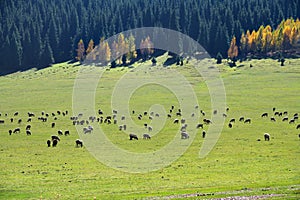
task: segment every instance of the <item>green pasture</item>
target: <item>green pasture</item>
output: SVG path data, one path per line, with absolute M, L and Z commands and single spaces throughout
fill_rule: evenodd
M 118 169 L 114 169 L 98 161 L 86 148 L 75 148 L 75 141 L 79 136 L 69 117 L 79 114 L 72 111 L 72 99 L 74 82 L 81 67 L 75 64 L 61 63 L 42 70 L 30 70 L 0 77 L 0 120 L 5 120 L 5 124 L 0 124 L 0 199 L 135 199 L 182 198 L 188 194 L 195 199 L 205 199 L 234 196 L 246 196 L 276 194 L 272 199 L 300 199 L 300 130 L 295 129 L 300 120 L 292 124 L 282 121 L 282 117 L 274 116 L 273 107 L 280 112 L 288 111 L 289 121 L 295 113 L 300 113 L 300 60 L 293 59 L 287 60 L 283 68 L 276 60 L 254 60 L 238 63 L 236 67 L 230 69 L 226 63 L 216 66 L 213 59 L 202 61 L 201 65 L 208 67 L 213 65 L 219 68 L 226 92 L 226 105 L 229 109 L 221 135 L 213 149 L 205 158 L 199 159 L 199 151 L 204 141 L 200 127 L 191 145 L 181 157 L 164 168 L 146 173 L 129 173 Z M 147 84 L 134 91 L 129 102 L 119 102 L 123 105 L 129 107 L 130 113 L 117 113 L 118 123 L 122 114 L 127 115 L 123 124 L 130 118 L 142 130 L 145 123 L 153 125 L 152 140 L 142 140 L 141 135 L 149 131 L 135 131 L 129 126 L 127 132 L 120 131 L 117 124 L 101 124 L 101 128 L 113 144 L 127 151 L 139 153 L 149 153 L 161 148 L 169 143 L 171 139 L 180 135 L 180 125 L 172 124 L 175 118 L 182 119 L 173 113 L 171 119 L 166 117 L 173 104 L 176 110 L 181 107 L 175 93 L 158 84 Z M 112 115 L 111 99 L 113 96 L 114 86 L 128 74 L 133 80 L 146 79 L 156 72 L 172 76 L 174 69 L 188 80 L 198 99 L 199 108 L 182 116 L 187 119 L 188 125 L 192 112 L 199 116 L 201 124 L 204 117 L 200 115 L 200 109 L 206 112 L 205 118 L 209 119 L 213 116 L 207 85 L 194 67 L 195 60 L 191 61 L 183 67 L 174 66 L 164 67 L 160 64 L 166 58 L 162 57 L 158 59 L 158 66 L 151 67 L 151 62 L 137 63 L 129 68 L 99 69 L 95 66 L 84 66 L 82 70 L 103 70 L 102 76 L 99 80 L 95 98 L 95 114 L 100 109 L 104 112 L 104 116 Z M 61 140 L 56 147 L 47 147 L 46 141 L 56 134 L 58 130 L 70 130 L 70 136 L 60 136 Z M 50 115 L 47 122 L 38 121 L 42 111 Z M 149 112 L 156 109 L 160 116 L 149 120 Z M 128 135 L 132 131 L 141 138 L 130 142 Z M 9 135 L 8 130 L 21 127 L 21 133 Z M 241 116 L 251 119 L 251 124 L 246 124 L 238 120 Z M 30 123 L 27 123 L 27 112 L 33 112 L 35 116 Z M 31 135 L 27 137 L 25 130 L 27 124 L 32 124 Z M 164 121 L 164 126 L 159 131 L 155 125 L 155 121 Z M 271 137 L 270 141 L 264 141 L 263 133 L 269 133 Z M 232 129 L 227 127 L 231 118 L 236 119 Z M 148 110 L 148 115 L 139 120 L 138 115 Z M 57 115 L 58 110 L 63 112 L 68 111 L 67 116 Z M 267 112 L 269 118 L 262 118 L 261 114 Z M 91 121 L 90 125 L 97 127 L 99 123 Z M 276 117 L 276 123 L 269 120 L 272 116 Z M 83 119 L 89 119 L 82 109 Z M 51 128 L 52 121 L 56 123 L 55 128 Z M 204 125 L 204 130 L 208 130 L 208 125 Z M 19 116 L 13 116 L 16 111 Z M 51 114 L 55 113 L 57 120 Z M 18 119 L 23 119 L 20 125 Z M 80 131 L 85 126 L 79 126 Z M 11 124 L 10 118 L 15 119 Z M 139 70 L 142 66 L 146 69 Z

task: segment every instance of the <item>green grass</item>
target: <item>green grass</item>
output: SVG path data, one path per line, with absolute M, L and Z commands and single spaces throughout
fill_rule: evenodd
M 192 144 L 180 158 L 166 167 L 149 173 L 128 173 L 113 169 L 101 163 L 88 152 L 86 148 L 75 148 L 75 139 L 79 138 L 75 128 L 69 118 L 72 114 L 72 96 L 74 80 L 80 67 L 66 63 L 58 64 L 46 69 L 22 72 L 0 77 L 0 111 L 6 124 L 0 124 L 0 199 L 124 199 L 160 197 L 173 195 L 201 193 L 214 195 L 202 196 L 193 198 L 210 198 L 232 196 L 241 196 L 269 194 L 284 194 L 273 199 L 300 199 L 300 160 L 299 131 L 295 128 L 299 121 L 294 124 L 283 123 L 278 116 L 275 123 L 260 117 L 262 113 L 267 112 L 271 115 L 273 106 L 280 111 L 288 111 L 290 116 L 297 112 L 300 113 L 300 60 L 286 60 L 286 67 L 280 67 L 278 62 L 271 60 L 253 60 L 237 64 L 237 68 L 229 68 L 225 64 L 218 66 L 225 85 L 227 104 L 230 109 L 221 136 L 213 150 L 203 159 L 199 159 L 199 151 L 203 141 L 200 129 Z M 171 73 L 171 69 L 176 69 L 189 80 L 198 98 L 200 108 L 206 112 L 208 119 L 211 115 L 210 97 L 205 83 L 193 67 L 193 62 L 184 67 L 171 66 L 170 69 L 160 67 L 139 71 L 139 67 L 150 65 L 150 61 L 144 64 L 136 63 L 132 69 L 118 68 L 105 71 L 97 87 L 95 107 L 100 108 L 107 114 L 111 114 L 111 99 L 114 87 L 121 78 L 128 73 L 137 79 L 151 77 L 154 69 L 166 74 Z M 179 125 L 173 125 L 174 114 L 171 119 L 166 119 L 164 126 L 159 132 L 153 124 L 153 134 L 156 133 L 150 141 L 129 141 L 127 134 L 118 130 L 118 126 L 104 124 L 100 126 L 115 145 L 132 152 L 151 152 L 168 144 L 169 140 L 178 134 Z M 133 120 L 140 128 L 145 123 L 150 123 L 149 119 L 138 120 L 137 115 L 142 112 L 157 109 L 153 105 L 159 104 L 168 112 L 172 104 L 178 108 L 179 102 L 171 91 L 161 86 L 154 84 L 141 87 L 134 92 L 130 99 L 129 110 L 135 110 L 137 114 L 130 114 Z M 44 111 L 50 114 L 58 110 L 70 112 L 67 117 L 59 116 L 55 128 L 51 129 L 52 116 L 45 124 L 36 119 Z M 71 136 L 61 136 L 61 141 L 56 148 L 46 148 L 46 140 L 56 133 L 58 129 L 70 130 Z M 28 111 L 35 113 L 37 117 L 32 119 L 32 136 L 26 136 L 25 129 Z M 248 125 L 237 121 L 231 130 L 226 126 L 231 118 L 237 119 L 241 116 L 252 119 L 252 124 Z M 20 134 L 9 135 L 8 130 L 18 127 L 22 129 Z M 270 133 L 272 139 L 268 142 L 263 141 L 264 132 Z M 24 120 L 20 126 L 16 122 L 20 117 Z M 213 60 L 205 60 L 206 65 L 212 65 Z M 12 115 L 17 111 L 21 113 L 16 118 Z M 164 113 L 159 118 L 154 120 L 164 120 Z M 11 117 L 16 120 L 12 123 L 8 122 Z M 143 132 L 135 132 L 140 136 Z M 250 63 L 255 67 L 249 68 Z M 8 117 L 3 116 L 8 112 Z

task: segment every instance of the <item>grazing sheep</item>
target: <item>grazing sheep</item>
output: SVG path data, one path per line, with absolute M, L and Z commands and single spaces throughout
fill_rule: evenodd
M 91 129 L 85 128 L 83 129 L 84 133 L 84 134 L 91 133 L 93 131 Z
M 200 107 L 197 105 L 195 105 L 195 109 L 198 109 Z
M 14 133 L 20 133 L 20 128 L 15 128 L 13 132 Z
M 205 112 L 202 110 L 200 111 L 203 116 L 205 116 Z
M 203 122 L 207 125 L 212 124 L 212 121 L 208 119 L 203 119 Z
M 235 123 L 235 119 L 233 117 L 230 121 L 230 123 Z
M 288 113 L 289 112 L 285 111 L 284 110 L 283 115 L 288 115 Z
M 47 146 L 50 147 L 51 145 L 51 141 L 49 140 L 47 140 Z
M 135 112 L 136 111 L 132 110 L 132 114 L 135 114 Z
M 143 118 L 140 116 L 138 116 L 138 119 L 141 120 Z
M 292 118 L 289 122 L 289 124 L 295 123 L 295 120 L 293 119 Z
M 159 117 L 160 116 L 157 112 L 155 115 L 155 117 Z
M 175 107 L 173 104 L 171 107 L 172 111 Z
M 154 116 L 154 112 L 152 111 L 150 114 L 150 116 Z
M 233 126 L 230 122 L 228 125 L 229 128 L 232 128 Z
M 251 123 L 251 119 L 249 118 L 245 120 L 244 123 L 249 123 L 250 124 Z
M 181 120 L 182 125 L 183 124 L 187 121 L 183 118 Z
M 0 124 L 4 124 L 5 122 L 5 120 L 0 120 Z
M 181 114 L 182 113 L 178 112 L 177 111 L 176 116 L 181 116 Z
M 276 122 L 276 119 L 273 117 L 272 117 L 269 119 L 273 122 Z
M 35 114 L 30 112 L 28 112 L 28 117 L 30 117 L 28 118 L 35 117 Z
M 170 118 L 172 117 L 171 114 L 168 114 L 167 117 Z
M 177 120 L 176 118 L 173 122 L 174 124 L 178 124 L 179 122 L 178 118 Z
M 191 117 L 194 117 L 196 115 L 193 113 L 192 112 Z
M 188 139 L 189 138 L 189 134 L 187 132 L 183 131 L 182 133 L 181 131 L 181 139 Z
M 298 136 L 300 139 L 300 134 Z
M 142 114 L 144 114 L 145 117 L 148 113 L 146 111 Z
M 123 126 L 124 131 L 125 130 L 126 130 L 127 127 L 125 123 Z
M 172 111 L 174 110 L 169 110 L 170 113 L 174 112 Z
M 263 117 L 268 117 L 268 113 L 264 113 L 260 116 Z
M 56 127 L 55 126 L 55 122 L 52 122 L 51 127 L 52 128 Z
M 27 125 L 26 128 L 26 130 L 30 130 L 31 129 L 31 125 Z
M 276 109 L 274 106 L 272 110 L 273 110 L 273 113 Z
M 265 133 L 264 136 L 265 141 L 269 141 L 270 139 L 270 135 L 267 133 Z
M 60 115 L 62 113 L 59 111 L 57 111 L 57 114 Z
M 15 111 L 14 116 L 18 116 L 18 114 L 20 113 L 16 112 Z
M 282 116 L 283 115 L 281 111 L 279 114 L 279 116 Z
M 205 138 L 206 134 L 206 131 L 204 129 L 202 133 L 202 138 Z
M 143 139 L 151 139 L 151 136 L 149 134 L 145 133 L 144 135 L 143 133 Z
M 55 138 L 52 142 L 52 147 L 56 147 L 58 143 L 58 140 L 56 139 Z
M 196 128 L 199 129 L 197 128 L 202 128 L 203 130 L 203 124 L 199 123 L 200 124 L 197 124 Z
M 79 139 L 76 139 L 75 144 L 76 142 L 76 147 L 83 147 L 83 141 Z
M 14 119 L 12 118 L 11 117 L 10 122 L 13 123 Z
M 137 140 L 138 140 L 138 136 L 134 134 L 130 133 L 132 134 L 129 134 L 130 140 L 136 139 Z
M 227 115 L 228 114 L 223 113 L 223 117 L 225 117 L 226 119 Z
M 32 120 L 33 119 L 29 118 L 28 117 L 27 122 L 31 122 Z
M 22 119 L 19 119 L 18 122 L 18 124 L 21 124 L 22 123 Z
M 148 126 L 147 122 L 146 124 L 145 122 L 144 127 L 147 128 Z
M 274 113 L 275 116 L 279 116 L 279 112 L 278 111 Z
M 119 131 L 122 131 L 123 126 L 121 124 L 119 127 Z
M 113 122 L 115 124 L 117 124 L 117 120 L 115 118 Z
M 299 129 L 300 128 L 300 124 L 298 124 L 296 128 L 297 129 Z
M 294 120 L 298 120 L 298 116 L 294 116 Z
M 148 126 L 148 130 L 149 132 L 153 130 L 154 129 L 150 126 Z
M 63 135 L 63 134 L 62 130 L 58 130 L 58 135 Z
M 117 110 L 113 110 L 113 114 L 117 114 L 119 112 Z
M 70 135 L 70 131 L 68 130 L 67 129 L 64 133 L 65 136 Z
M 230 109 L 228 106 L 226 109 L 227 113 Z
M 215 116 L 217 114 L 217 110 L 214 110 L 213 113 Z
M 54 135 L 51 136 L 52 141 L 56 140 L 60 141 L 60 138 L 58 136 Z
M 123 115 L 121 118 L 121 120 L 125 120 L 125 116 Z
M 26 135 L 31 135 L 31 131 L 30 130 L 26 130 Z
M 149 116 L 149 120 L 153 120 L 153 117 L 151 116 Z
M 11 130 L 7 131 L 9 132 L 9 135 L 11 135 L 13 131 Z
M 281 120 L 284 121 L 288 121 L 288 117 L 285 117 Z

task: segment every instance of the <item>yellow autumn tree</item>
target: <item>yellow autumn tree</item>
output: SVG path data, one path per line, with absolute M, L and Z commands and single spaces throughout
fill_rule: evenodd
M 76 60 L 81 61 L 79 62 L 83 62 L 83 61 L 85 57 L 85 50 L 84 43 L 82 39 L 80 39 L 80 42 L 79 40 L 77 47 L 77 51 L 76 49 L 77 53 Z
M 236 43 L 236 37 L 234 36 L 231 41 L 230 46 L 228 50 L 228 58 L 232 61 L 234 66 L 235 66 L 236 59 L 238 55 L 238 47 Z

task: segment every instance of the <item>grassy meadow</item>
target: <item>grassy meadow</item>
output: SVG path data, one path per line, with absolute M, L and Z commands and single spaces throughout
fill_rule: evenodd
M 79 136 L 70 119 L 73 115 L 72 106 L 73 84 L 80 67 L 75 64 L 60 63 L 42 70 L 30 70 L 0 77 L 0 120 L 5 120 L 5 124 L 0 124 L 0 199 L 141 199 L 174 198 L 186 197 L 185 194 L 192 194 L 190 198 L 205 199 L 233 196 L 243 196 L 279 194 L 271 199 L 300 199 L 300 137 L 300 129 L 296 130 L 296 125 L 300 123 L 299 119 L 294 125 L 282 121 L 282 117 L 275 116 L 277 122 L 271 122 L 270 117 L 274 115 L 272 107 L 281 112 L 287 111 L 289 119 L 296 113 L 300 113 L 300 60 L 292 59 L 286 61 L 286 67 L 281 67 L 277 61 L 267 59 L 246 61 L 233 68 L 229 68 L 225 63 L 218 66 L 225 86 L 226 94 L 226 104 L 229 109 L 221 135 L 213 149 L 205 158 L 199 159 L 199 151 L 204 140 L 201 127 L 188 150 L 179 159 L 164 168 L 146 173 L 129 173 L 111 168 L 100 162 L 88 152 L 86 148 L 75 148 L 75 141 Z M 119 131 L 118 125 L 100 124 L 110 141 L 119 147 L 128 151 L 142 153 L 154 151 L 168 144 L 169 140 L 179 134 L 180 125 L 172 124 L 176 117 L 173 112 L 171 120 L 166 117 L 171 105 L 175 105 L 175 109 L 179 109 L 179 103 L 174 93 L 163 86 L 147 84 L 134 91 L 129 102 L 123 102 L 130 110 L 135 110 L 135 114 L 130 113 L 133 121 L 140 127 L 152 121 L 145 117 L 141 120 L 137 119 L 138 114 L 154 109 L 156 104 L 165 110 L 157 120 L 165 120 L 164 125 L 159 131 L 153 124 L 153 136 L 151 140 L 129 141 L 128 132 Z M 136 70 L 143 66 L 150 66 L 151 62 L 137 63 L 131 68 L 104 69 L 103 75 L 99 81 L 95 98 L 95 109 L 101 109 L 107 115 L 111 115 L 112 109 L 111 102 L 114 86 L 125 75 L 129 73 L 133 79 L 142 79 L 150 76 L 154 69 L 167 74 L 172 69 L 185 76 L 192 86 L 198 99 L 199 109 L 205 110 L 208 120 L 212 115 L 209 92 L 206 84 L 193 67 L 193 61 L 183 67 L 171 66 L 166 68 L 159 65 L 145 70 Z M 57 147 L 47 147 L 46 140 L 57 134 L 57 130 L 70 130 L 70 136 L 60 136 L 61 140 Z M 50 115 L 47 122 L 41 122 L 38 118 L 43 110 Z M 242 116 L 252 119 L 251 125 L 237 121 Z M 9 135 L 7 130 L 21 127 L 21 133 Z M 31 122 L 27 123 L 27 112 L 36 113 Z M 24 129 L 30 123 L 32 135 L 27 136 Z M 64 111 L 68 110 L 68 116 L 57 115 L 56 110 Z M 237 119 L 230 130 L 227 125 L 231 118 Z M 270 141 L 263 141 L 265 131 L 271 135 Z M 213 65 L 214 60 L 205 60 L 204 64 L 208 66 Z M 263 112 L 268 112 L 268 118 L 260 118 Z M 157 63 L 161 63 L 166 58 L 160 57 Z M 97 68 L 91 66 L 83 68 L 87 70 Z M 55 128 L 51 128 L 52 121 L 56 123 Z M 21 125 L 17 123 L 18 119 L 22 119 Z M 93 127 L 100 123 L 92 122 Z M 51 114 L 56 114 L 57 121 Z M 142 132 L 136 132 L 140 137 Z M 10 118 L 15 119 L 11 124 Z M 207 131 L 208 125 L 203 126 Z M 13 115 L 18 111 L 18 116 Z M 249 68 L 250 63 L 254 66 Z

